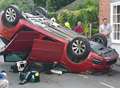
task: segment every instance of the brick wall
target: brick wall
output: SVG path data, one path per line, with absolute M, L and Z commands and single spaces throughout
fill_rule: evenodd
M 103 18 L 108 18 L 109 21 L 110 19 L 109 20 L 110 16 L 110 0 L 99 0 L 99 21 L 101 25 L 102 21 Z

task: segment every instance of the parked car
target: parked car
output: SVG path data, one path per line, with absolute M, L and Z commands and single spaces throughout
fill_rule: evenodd
M 4 11 L 5 12 L 1 12 L 0 19 L 0 35 L 2 42 L 4 46 L 0 50 L 2 55 L 3 54 L 6 58 L 6 56 L 12 54 L 21 53 L 25 54 L 24 58 L 23 59 L 28 61 L 29 63 L 34 62 L 50 63 L 57 62 L 62 65 L 71 72 L 79 73 L 89 71 L 89 72 L 96 71 L 105 71 L 110 69 L 112 65 L 116 62 L 118 57 L 118 53 L 113 49 L 109 47 L 105 46 L 107 45 L 107 41 L 106 37 L 100 34 L 95 35 L 92 39 L 88 39 L 84 36 L 78 34 L 71 30 L 66 30 L 65 28 L 43 16 L 43 17 L 32 15 L 34 14 L 27 13 L 20 11 L 18 7 L 14 5 L 12 5 L 7 7 Z

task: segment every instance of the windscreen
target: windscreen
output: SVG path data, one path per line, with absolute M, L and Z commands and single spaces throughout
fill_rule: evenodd
M 101 55 L 106 55 L 107 53 L 107 55 L 112 53 L 113 51 L 114 53 L 114 49 L 107 47 L 106 47 L 103 45 L 99 43 L 91 41 L 90 42 L 89 40 L 90 44 L 92 50 L 100 55 L 103 54 Z

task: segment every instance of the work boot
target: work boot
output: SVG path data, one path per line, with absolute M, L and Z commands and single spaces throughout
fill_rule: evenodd
M 28 82 L 25 80 L 24 80 L 22 81 L 18 84 L 23 85 Z

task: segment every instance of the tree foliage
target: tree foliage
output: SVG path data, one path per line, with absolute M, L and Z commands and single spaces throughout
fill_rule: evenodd
M 46 1 L 48 0 L 34 0 L 34 2 L 36 6 L 40 6 L 45 7 L 46 5 Z
M 92 23 L 93 25 L 93 29 L 97 29 L 98 27 L 98 12 L 99 14 L 98 10 L 99 12 L 98 3 L 99 5 L 98 0 L 83 0 L 85 1 L 81 3 L 83 4 L 79 4 L 79 5 L 75 7 L 73 11 L 67 10 L 61 11 L 63 12 L 58 13 L 57 18 L 58 22 L 60 22 L 63 26 L 65 21 L 64 19 L 67 19 L 70 23 L 73 28 L 79 20 L 80 21 L 81 21 L 84 27 L 85 31 L 85 32 L 89 32 L 89 24 Z M 99 32 L 97 30 L 93 30 L 95 31 L 92 33 Z
M 32 0 L 0 0 L 0 10 L 3 10 L 8 6 L 12 4 L 18 5 L 21 10 L 25 11 L 29 11 L 33 8 L 34 4 Z
M 70 3 L 76 0 L 34 0 L 34 1 L 36 5 L 36 6 L 40 6 L 45 7 L 48 11 L 52 11 L 52 12 L 57 10 Z
M 98 15 L 99 11 L 98 13 L 99 9 L 98 7 L 99 3 L 98 4 L 99 0 L 81 0 L 81 3 L 80 0 L 78 1 L 80 2 L 76 5 L 75 3 L 74 9 L 72 11 L 66 10 L 61 11 L 63 12 L 55 13 L 55 11 L 57 11 L 59 9 L 72 2 L 76 0 L 0 0 L 0 10 L 4 10 L 5 8 L 11 4 L 15 4 L 19 6 L 21 10 L 26 11 L 31 11 L 31 9 L 35 6 L 41 6 L 46 8 L 49 12 L 52 12 L 52 14 L 50 13 L 51 17 L 54 17 L 52 16 L 56 17 L 57 21 L 63 25 L 64 25 L 65 19 L 67 19 L 70 23 L 73 28 L 79 20 L 80 21 L 84 24 L 85 29 L 87 29 L 86 32 L 88 29 L 89 22 L 90 23 L 94 23 L 94 22 L 98 24 Z M 96 25 L 95 29 L 96 29 L 98 25 Z

